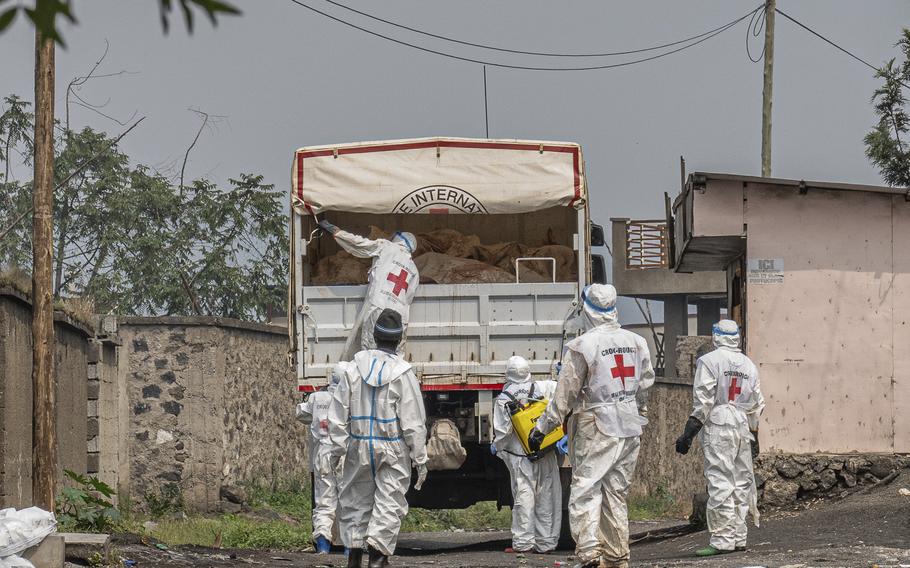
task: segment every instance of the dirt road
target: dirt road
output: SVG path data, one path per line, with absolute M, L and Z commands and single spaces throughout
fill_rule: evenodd
M 910 497 L 900 493 L 901 488 L 910 491 L 910 475 L 904 474 L 892 483 L 864 494 L 855 494 L 834 502 L 816 503 L 801 511 L 780 512 L 765 517 L 760 528 L 750 530 L 748 551 L 701 560 L 694 557 L 694 551 L 706 543 L 708 536 L 704 532 L 668 539 L 634 544 L 632 550 L 633 566 L 656 567 L 742 568 L 747 567 L 783 568 L 840 567 L 910 567 Z M 433 568 L 492 567 L 547 567 L 572 566 L 574 560 L 569 550 L 547 555 L 517 555 L 501 552 L 509 543 L 509 534 L 501 532 L 475 533 L 448 532 L 403 535 L 393 566 Z M 344 566 L 344 557 L 340 554 L 318 557 L 310 553 L 280 553 L 257 551 L 224 551 L 189 547 L 165 551 L 139 544 L 123 544 L 118 546 L 123 557 L 137 561 L 137 568 L 273 566 L 295 568 L 325 566 Z M 633 524 L 631 532 L 639 534 L 660 526 Z

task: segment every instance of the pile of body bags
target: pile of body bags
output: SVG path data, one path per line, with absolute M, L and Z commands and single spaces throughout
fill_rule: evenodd
M 33 564 L 17 555 L 25 550 L 41 543 L 44 538 L 56 531 L 56 521 L 53 514 L 37 507 L 32 507 L 20 510 L 10 508 L 0 510 L 0 568 L 34 568 Z
M 504 242 L 486 245 L 475 235 L 465 235 L 453 229 L 440 229 L 417 235 L 418 245 L 413 257 L 419 272 L 421 284 L 506 283 L 516 283 L 516 258 L 554 258 L 556 281 L 562 282 L 575 281 L 577 272 L 577 261 L 575 253 L 571 247 L 553 244 L 530 246 L 516 242 Z M 311 281 L 316 285 L 365 284 L 372 259 L 359 259 L 344 251 L 320 259 L 314 268 Z M 549 259 L 519 262 L 519 278 L 521 283 L 549 282 L 553 280 L 553 264 Z M 391 235 L 371 225 L 370 239 L 383 238 L 390 239 Z

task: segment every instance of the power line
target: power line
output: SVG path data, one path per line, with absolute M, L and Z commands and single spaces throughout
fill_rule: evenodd
M 761 52 L 757 58 L 754 58 L 751 53 L 750 38 L 755 38 L 759 36 L 764 29 L 766 18 L 766 10 L 762 10 L 759 12 L 753 12 L 748 26 L 745 40 L 745 44 L 747 55 L 753 63 L 757 63 L 763 59 L 765 54 L 765 48 L 764 43 Z
M 778 9 L 774 11 L 803 29 L 856 60 L 882 75 L 886 75 L 883 69 L 875 66 L 824 36 L 792 17 Z M 898 80 L 896 82 L 905 88 L 910 89 L 910 85 Z
M 486 139 L 489 139 L 489 125 L 487 91 L 487 84 L 486 65 L 483 68 L 483 76 L 484 98 L 485 124 Z
M 514 65 L 481 60 L 457 55 L 421 46 L 388 36 L 363 27 L 315 8 L 299 0 L 289 0 L 299 6 L 349 27 L 394 43 L 429 53 L 453 59 L 477 64 L 510 69 L 538 71 L 584 71 L 608 69 L 627 66 L 654 60 L 691 48 L 720 34 L 749 17 L 756 11 L 762 9 L 764 4 L 741 17 L 723 26 L 710 34 L 696 41 L 675 49 L 652 56 L 635 60 L 619 63 L 604 65 L 577 67 L 549 67 Z
M 875 66 L 861 58 L 822 35 L 777 8 L 776 12 L 800 27 L 844 53 L 867 66 L 877 72 L 881 72 L 880 68 Z
M 395 22 L 351 7 L 333 0 L 324 0 L 329 4 L 376 21 L 415 33 L 437 39 L 467 46 L 507 53 L 536 56 L 553 57 L 591 58 L 634 54 L 653 51 L 686 43 L 706 36 L 739 22 L 743 17 L 700 34 L 669 43 L 645 48 L 623 51 L 599 53 L 570 53 L 540 52 L 505 48 L 486 44 L 470 42 L 447 36 L 436 34 Z

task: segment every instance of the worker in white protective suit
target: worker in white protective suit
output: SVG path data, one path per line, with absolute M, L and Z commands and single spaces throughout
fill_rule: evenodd
M 338 481 L 340 477 L 341 458 L 337 455 L 333 455 L 328 429 L 328 413 L 333 393 L 350 363 L 340 362 L 332 368 L 327 389 L 311 393 L 305 401 L 297 405 L 296 413 L 298 420 L 310 426 L 310 462 L 313 479 L 314 505 L 312 512 L 312 533 L 317 554 L 326 554 L 330 552 L 338 502 Z
M 409 319 L 409 309 L 419 284 L 419 273 L 411 257 L 417 247 L 416 237 L 410 232 L 396 232 L 391 241 L 384 239 L 368 239 L 340 229 L 324 218 L 319 223 L 320 227 L 331 234 L 344 250 L 356 257 L 374 259 L 368 275 L 368 285 L 364 301 L 345 346 L 342 360 L 351 360 L 357 351 L 376 348 L 373 336 L 374 326 L 379 315 L 386 307 L 400 313 L 405 333 Z M 398 354 L 404 354 L 404 334 L 398 348 Z
M 732 320 L 722 320 L 713 327 L 713 343 L 717 349 L 697 359 L 693 390 L 693 411 L 687 422 L 683 433 L 676 442 L 676 451 L 684 455 L 688 452 L 695 436 L 701 431 L 701 440 L 704 456 L 704 472 L 708 486 L 707 523 L 711 536 L 709 546 L 695 552 L 700 556 L 709 556 L 745 549 L 747 537 L 746 517 L 750 511 L 754 520 L 758 525 L 757 494 L 753 470 L 753 458 L 758 455 L 758 421 L 764 406 L 757 367 L 740 349 L 740 337 L 738 325 Z
M 407 514 L 408 506 L 405 496 L 411 481 L 412 465 L 417 471 L 416 490 L 420 490 L 427 475 L 427 465 L 425 411 L 419 383 L 409 363 L 395 352 L 403 333 L 401 316 L 392 309 L 384 309 L 376 320 L 373 333 L 377 348 L 358 352 L 335 390 L 329 412 L 329 433 L 335 455 L 343 456 L 343 473 L 340 488 L 340 531 L 344 544 L 349 550 L 347 567 L 361 567 L 364 546 L 369 551 L 369 568 L 381 568 L 388 565 L 388 557 L 394 553 L 402 518 Z
M 639 451 L 642 428 L 648 422 L 639 412 L 636 395 L 652 386 L 655 377 L 648 345 L 642 337 L 621 328 L 617 318 L 616 289 L 611 285 L 592 284 L 582 292 L 583 310 L 591 325 L 589 331 L 567 343 L 556 392 L 529 435 L 529 444 L 532 449 L 539 448 L 545 436 L 573 413 L 567 428 L 569 440 L 569 459 L 573 468 L 569 504 L 570 526 L 580 567 L 628 567 L 629 557 L 627 497 Z
M 533 381 L 529 365 L 523 357 L 513 356 L 508 360 L 506 368 L 506 383 L 501 394 L 497 397 L 494 409 L 494 443 L 497 456 L 504 461 L 510 475 L 513 500 L 511 529 L 512 535 L 512 551 L 546 553 L 556 549 L 560 532 L 562 496 L 556 451 L 547 452 L 538 460 L 531 462 L 512 427 L 511 414 L 508 407 L 509 403 L 524 405 L 530 400 L 551 399 L 556 389 L 556 382 L 551 380 Z

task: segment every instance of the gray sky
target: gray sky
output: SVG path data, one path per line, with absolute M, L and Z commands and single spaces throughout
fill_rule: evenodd
M 111 101 L 102 111 L 124 120 L 135 111 L 149 118 L 120 144 L 135 161 L 176 170 L 199 122 L 189 107 L 228 117 L 199 141 L 188 167 L 188 175 L 223 180 L 243 172 L 260 173 L 277 186 L 288 186 L 292 151 L 304 145 L 437 135 L 484 137 L 482 67 L 417 51 L 342 26 L 284 0 L 236 1 L 244 16 L 223 19 L 216 29 L 200 18 L 195 35 L 188 36 L 177 13 L 169 36 L 164 36 L 158 21 L 157 0 L 76 0 L 78 25 L 64 30 L 69 49 L 57 51 L 58 116 L 62 116 L 66 83 L 88 70 L 110 41 L 110 52 L 99 72 L 131 71 L 135 74 L 99 79 L 86 85 L 79 94 L 89 102 Z M 678 156 L 685 155 L 689 169 L 759 174 L 762 67 L 746 58 L 746 21 L 724 33 L 693 48 L 653 62 L 610 70 L 579 72 L 536 72 L 488 68 L 490 136 L 575 141 L 584 148 L 593 217 L 606 225 L 610 217 L 662 217 L 664 191 L 678 192 Z M 346 0 L 350 5 L 400 23 L 465 40 L 533 51 L 621 51 L 674 41 L 714 28 L 748 12 L 760 3 L 756 0 L 602 2 L 548 2 L 537 0 L 462 1 L 392 0 L 381 2 Z M 872 71 L 778 16 L 776 39 L 773 148 L 774 176 L 873 184 L 881 180 L 863 154 L 862 138 L 875 121 L 869 100 L 876 85 Z M 893 56 L 901 27 L 910 24 L 910 2 L 902 1 L 779 0 L 778 7 L 876 65 Z M 22 19 L 0 37 L 0 96 L 12 92 L 33 99 L 33 35 Z M 410 35 L 334 8 L 321 0 L 305 0 L 312 5 L 396 37 L 462 55 L 520 64 L 560 64 L 560 60 L 491 54 Z M 123 127 L 82 109 L 72 106 L 73 123 L 118 133 Z

